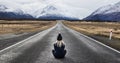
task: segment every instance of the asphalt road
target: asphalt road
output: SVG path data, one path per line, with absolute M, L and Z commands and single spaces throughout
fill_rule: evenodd
M 120 63 L 120 53 L 117 51 L 109 47 L 102 44 L 97 41 L 86 36 L 82 34 L 70 29 L 66 27 L 60 22 L 58 22 L 55 26 L 47 30 L 41 32 L 20 42 L 19 42 L 16 44 L 6 48 L 0 51 L 0 63 Z M 66 48 L 67 52 L 66 57 L 63 59 L 55 59 L 52 54 L 51 51 L 53 48 L 53 44 L 56 40 L 58 32 L 61 32 L 63 39 L 66 44 Z

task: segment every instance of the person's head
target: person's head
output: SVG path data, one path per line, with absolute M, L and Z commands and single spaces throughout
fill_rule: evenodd
M 57 46 L 60 47 L 64 44 L 62 40 L 62 36 L 60 32 L 57 37 Z
M 59 33 L 57 37 L 58 42 L 59 41 L 62 41 L 62 35 Z

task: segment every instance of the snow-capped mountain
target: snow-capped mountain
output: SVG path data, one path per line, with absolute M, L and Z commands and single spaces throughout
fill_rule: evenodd
M 79 20 L 79 18 L 72 15 L 70 13 L 67 8 L 67 6 L 65 9 L 65 6 L 63 7 L 58 4 L 54 4 L 50 3 L 51 4 L 46 4 L 47 1 L 45 0 L 39 0 L 42 1 L 38 3 L 42 5 L 37 7 L 35 5 L 35 8 L 33 3 L 32 5 L 31 3 L 28 7 L 27 5 L 24 4 L 22 5 L 18 3 L 9 1 L 7 0 L 2 1 L 2 0 L 0 2 L 0 19 L 54 19 L 69 20 Z M 30 6 L 29 8 L 30 5 L 33 6 L 32 9 Z
M 70 20 L 80 20 L 77 18 L 67 14 L 66 12 L 68 12 L 66 10 L 62 10 L 59 6 L 52 5 L 48 5 L 44 8 L 43 9 L 40 13 L 40 15 L 39 13 L 36 17 L 39 19 L 60 19 L 67 20 L 65 19 Z
M 0 19 L 32 19 L 33 17 L 28 14 L 25 14 L 22 10 L 18 9 L 15 9 L 9 8 L 4 5 L 0 5 Z
M 117 3 L 113 5 L 110 5 L 104 6 L 98 9 L 89 16 L 83 19 L 86 20 L 95 20 L 108 21 L 120 21 L 120 2 Z

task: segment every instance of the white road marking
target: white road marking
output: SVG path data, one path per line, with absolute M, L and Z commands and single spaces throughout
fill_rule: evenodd
M 6 52 L 7 52 L 12 49 L 16 47 L 17 46 L 19 46 L 23 43 L 29 40 L 30 40 L 35 37 L 41 34 L 42 34 L 42 33 L 47 31 L 47 32 L 51 30 L 57 26 L 56 24 L 55 26 L 54 26 L 51 28 L 41 32 L 34 35 L 28 38 L 17 43 L 5 48 L 1 50 L 0 51 L 0 55 L 5 53 Z M 45 34 L 44 33 L 44 35 L 45 35 Z

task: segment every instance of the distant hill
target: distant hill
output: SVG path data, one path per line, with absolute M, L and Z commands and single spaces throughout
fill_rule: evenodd
M 120 2 L 117 3 L 113 5 L 110 5 L 104 6 L 98 9 L 97 10 L 87 17 L 82 20 L 90 20 L 103 21 L 120 21 Z
M 26 14 L 22 14 L 11 12 L 0 12 L 0 19 L 32 19 L 34 18 L 30 15 Z

